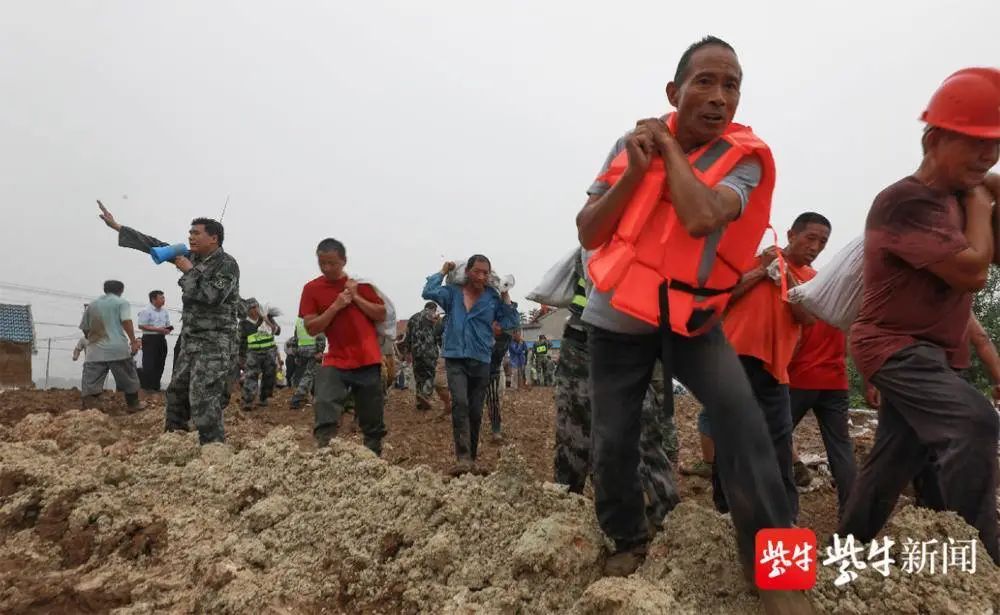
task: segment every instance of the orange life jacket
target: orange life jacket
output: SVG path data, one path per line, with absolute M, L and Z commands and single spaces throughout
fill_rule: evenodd
M 666 283 L 670 328 L 680 335 L 695 336 L 706 332 L 721 318 L 734 287 L 753 258 L 768 224 L 775 179 L 775 167 L 770 148 L 747 127 L 732 122 L 721 136 L 692 152 L 688 158 L 695 175 L 707 186 L 714 187 L 745 157 L 755 155 L 762 166 L 762 179 L 752 192 L 741 216 L 721 229 L 702 238 L 691 237 L 678 218 L 670 200 L 664 165 L 658 157 L 654 159 L 629 202 L 612 238 L 594 252 L 587 266 L 595 288 L 602 292 L 612 292 L 611 305 L 617 310 L 653 325 L 660 325 L 660 286 Z M 627 151 L 614 158 L 608 169 L 599 179 L 612 185 L 622 177 L 628 165 Z M 672 113 L 667 119 L 668 128 L 676 135 L 676 117 Z

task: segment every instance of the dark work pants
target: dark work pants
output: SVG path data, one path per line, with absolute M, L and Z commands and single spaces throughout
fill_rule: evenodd
M 161 387 L 161 381 L 168 350 L 166 339 L 162 334 L 147 334 L 142 335 L 142 367 L 140 380 L 143 389 L 153 391 L 159 391 Z
M 986 550 L 995 562 L 1000 563 L 996 502 L 998 417 L 996 411 L 984 396 L 949 367 L 944 350 L 930 343 L 918 343 L 897 352 L 872 376 L 871 382 L 881 392 L 882 402 L 874 445 L 858 474 L 838 529 L 840 535 L 852 534 L 864 543 L 872 540 L 885 524 L 905 486 L 935 456 L 941 502 L 946 510 L 954 511 L 977 530 Z
M 766 368 L 761 360 L 754 357 L 740 355 L 739 358 L 751 387 L 756 403 L 766 422 L 776 456 L 784 490 L 794 522 L 797 518 L 799 506 L 798 492 L 794 481 L 792 465 L 792 433 L 793 429 L 788 386 L 780 384 Z M 713 467 L 713 500 L 717 509 L 721 512 L 729 512 L 730 508 L 721 485 L 717 467 Z M 713 438 L 715 430 L 714 422 L 710 420 Z M 716 454 L 718 454 L 719 444 L 715 438 Z
M 286 355 L 285 366 L 286 378 L 289 388 L 293 389 L 297 387 L 302 375 L 298 364 L 297 357 L 293 354 L 290 353 Z
M 816 418 L 827 455 L 829 466 L 835 482 L 838 494 L 838 513 L 842 514 L 856 476 L 856 468 L 853 443 L 849 434 L 849 396 L 847 390 L 811 390 L 791 388 L 789 392 L 790 396 L 793 430 L 811 408 Z
M 384 401 L 381 376 L 381 365 L 372 365 L 350 370 L 344 370 L 331 366 L 320 366 L 316 372 L 314 409 L 315 415 L 314 435 L 319 445 L 324 446 L 337 434 L 340 418 L 344 410 L 344 405 L 349 395 L 353 393 L 357 419 L 363 435 L 364 445 L 377 454 L 381 454 L 383 438 L 387 432 L 384 422 Z
M 476 460 L 477 456 L 483 406 L 490 375 L 490 364 L 472 359 L 458 359 L 446 358 L 446 371 L 448 384 L 452 399 L 452 424 L 456 457 L 460 461 Z
M 638 471 L 641 406 L 656 360 L 662 357 L 666 383 L 672 372 L 704 406 L 709 414 L 717 450 L 716 461 L 723 489 L 730 506 L 743 565 L 752 566 L 755 535 L 760 528 L 790 527 L 792 518 L 766 421 L 758 407 L 742 364 L 717 325 L 704 335 L 688 338 L 673 333 L 637 335 L 620 334 L 594 327 L 589 337 L 591 377 L 593 477 L 597 517 L 602 530 L 614 541 L 619 551 L 649 540 Z M 669 390 L 664 395 L 665 412 L 672 411 L 673 396 Z
M 500 379 L 504 377 L 502 371 L 490 375 L 486 397 L 486 403 L 491 425 L 491 432 L 499 435 L 502 431 L 501 421 L 502 403 L 503 399 L 501 383 Z

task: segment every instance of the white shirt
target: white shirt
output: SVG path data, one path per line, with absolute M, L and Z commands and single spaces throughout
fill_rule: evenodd
M 170 326 L 169 314 L 167 310 L 163 308 L 156 308 L 151 304 L 139 311 L 137 318 L 137 324 L 140 326 L 148 326 L 164 328 Z M 141 333 L 147 334 L 154 333 L 145 331 Z

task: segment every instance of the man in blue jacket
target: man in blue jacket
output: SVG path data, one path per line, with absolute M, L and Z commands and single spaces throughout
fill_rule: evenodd
M 457 475 L 472 471 L 477 454 L 483 406 L 490 373 L 490 362 L 494 340 L 493 323 L 497 321 L 502 329 L 515 329 L 520 322 L 516 307 L 506 292 L 502 293 L 488 285 L 491 269 L 490 261 L 483 255 L 474 255 L 467 262 L 464 284 L 443 284 L 446 275 L 456 268 L 455 262 L 446 262 L 441 271 L 428 277 L 422 295 L 424 299 L 434 301 L 444 309 L 448 316 L 444 330 L 442 355 L 445 359 L 448 384 L 452 398 L 452 423 L 457 462 L 452 474 Z

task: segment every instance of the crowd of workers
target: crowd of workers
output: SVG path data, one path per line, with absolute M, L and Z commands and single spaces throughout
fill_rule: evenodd
M 927 104 L 920 168 L 876 195 L 865 225 L 862 306 L 847 335 L 788 300 L 788 290 L 813 278 L 812 264 L 829 241 L 833 225 L 819 212 L 798 215 L 783 243 L 757 252 L 769 223 L 777 167 L 767 144 L 745 126 L 733 122 L 744 72 L 731 45 L 708 36 L 685 51 L 665 92 L 674 113 L 641 120 L 612 146 L 575 219 L 581 248 L 567 280 L 573 290 L 556 364 L 544 337 L 528 349 L 520 335 L 517 305 L 491 281 L 492 264 L 479 253 L 463 263 L 446 262 L 425 280 L 425 308 L 410 318 L 404 346 L 413 368 L 416 410 L 427 411 L 436 393 L 451 411 L 457 474 L 475 470 L 484 405 L 488 406 L 493 436 L 500 439 L 503 362 L 509 362 L 512 386 L 521 386 L 529 352 L 539 385 L 554 384 L 557 415 L 554 478 L 578 493 L 591 478 L 598 524 L 615 546 L 606 563 L 607 574 L 627 575 L 641 564 L 651 537 L 678 501 L 672 379 L 678 379 L 704 407 L 698 422 L 704 458 L 700 468 L 683 470 L 711 477 L 716 508 L 731 514 L 742 564 L 750 577 L 757 529 L 791 527 L 797 522 L 802 464 L 796 462 L 792 433 L 806 411 L 815 411 L 838 493 L 840 532 L 868 542 L 882 529 L 903 488 L 915 480 L 921 504 L 957 513 L 977 529 L 988 554 L 999 563 L 996 498 L 998 417 L 990 400 L 963 378 L 972 339 L 993 376 L 1000 379 L 1000 360 L 971 312 L 971 301 L 999 256 L 994 212 L 1000 181 L 990 170 L 1000 157 L 1000 70 L 964 69 L 947 78 Z M 166 429 L 187 430 L 192 421 L 203 443 L 224 440 L 222 408 L 242 362 L 244 409 L 267 401 L 280 329 L 256 301 L 240 299 L 238 265 L 223 249 L 223 225 L 200 217 L 190 225 L 190 256 L 176 256 L 184 318 L 167 393 Z M 306 367 L 291 404 L 298 408 L 313 398 L 316 442 L 322 447 L 336 436 L 345 405 L 352 404 L 367 447 L 379 455 L 384 437 L 385 358 L 395 338 L 391 301 L 371 282 L 347 275 L 347 248 L 335 239 L 323 239 L 315 249 L 320 275 L 303 286 L 294 338 L 295 360 Z M 133 407 L 139 385 L 127 357 L 139 346 L 118 283 L 108 283 L 105 296 L 91 304 L 81 325 L 92 345 L 84 372 L 84 396 L 110 369 Z M 873 450 L 857 470 L 848 425 L 846 358 L 849 349 L 865 381 L 869 401 L 880 409 Z M 156 388 L 166 344 L 144 339 L 171 332 L 151 293 L 151 306 L 140 319 L 144 347 L 153 351 L 145 385 Z M 116 222 L 102 205 L 101 219 L 118 233 L 119 245 L 145 251 L 167 244 Z M 805 596 L 794 592 L 760 592 L 768 612 L 811 612 Z

